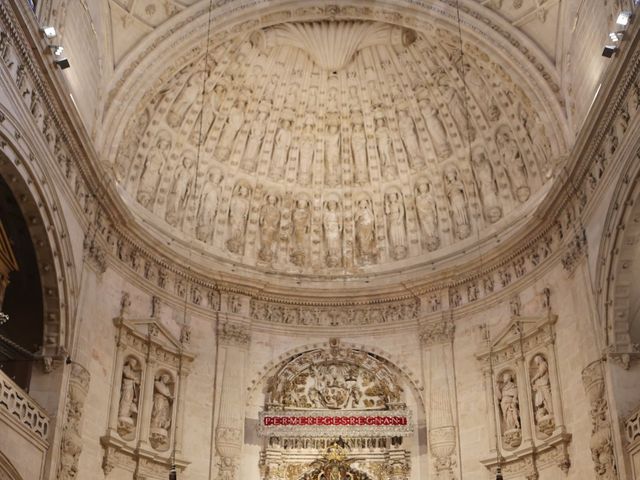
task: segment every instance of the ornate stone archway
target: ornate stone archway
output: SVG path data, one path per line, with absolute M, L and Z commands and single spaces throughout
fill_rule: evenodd
M 403 441 L 413 433 L 412 411 L 406 405 L 405 386 L 396 369 L 382 358 L 363 349 L 341 344 L 338 339 L 332 339 L 327 345 L 302 352 L 283 361 L 267 380 L 264 410 L 260 413 L 258 432 L 264 438 L 260 465 L 262 477 L 267 480 L 278 478 L 313 480 L 365 480 L 390 477 L 399 480 L 406 479 L 410 469 L 411 440 Z

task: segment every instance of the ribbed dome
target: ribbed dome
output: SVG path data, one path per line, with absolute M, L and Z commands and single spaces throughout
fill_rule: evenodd
M 284 23 L 259 29 L 211 47 L 208 59 L 202 54 L 177 70 L 166 83 L 147 94 L 119 138 L 112 170 L 136 211 L 158 228 L 218 258 L 282 273 L 325 275 L 360 274 L 429 261 L 501 225 L 510 225 L 547 181 L 564 146 L 547 108 L 523 86 L 528 83 L 476 45 L 461 44 L 456 34 L 435 26 L 422 32 L 375 21 L 324 21 Z

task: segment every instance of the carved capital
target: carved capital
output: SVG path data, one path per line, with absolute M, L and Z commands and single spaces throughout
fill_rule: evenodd
M 426 323 L 422 328 L 420 334 L 420 341 L 423 346 L 428 347 L 435 345 L 450 343 L 453 341 L 455 330 L 455 326 L 452 320 L 447 319 L 441 321 Z

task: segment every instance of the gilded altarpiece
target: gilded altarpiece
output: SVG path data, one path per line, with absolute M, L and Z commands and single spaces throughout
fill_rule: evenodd
M 410 453 L 403 440 L 414 431 L 412 416 L 405 402 L 405 394 L 395 370 L 387 361 L 372 353 L 343 344 L 332 338 L 326 347 L 309 350 L 291 358 L 278 369 L 268 382 L 264 409 L 260 415 L 259 433 L 264 440 L 260 464 L 262 478 L 266 480 L 291 480 L 374 479 L 407 480 L 410 469 Z
M 190 463 L 182 456 L 185 390 L 191 363 L 194 357 L 186 351 L 189 335 L 182 334 L 180 341 L 155 317 L 140 319 L 125 319 L 121 316 L 113 319 L 117 330 L 115 368 L 107 431 L 101 440 L 104 450 L 103 469 L 107 479 L 114 467 L 132 472 L 135 478 L 156 479 L 166 479 L 173 462 L 179 473 Z
M 487 468 L 494 472 L 499 465 L 505 478 L 524 476 L 528 480 L 538 479 L 540 469 L 555 465 L 566 473 L 570 467 L 568 448 L 571 437 L 565 426 L 556 363 L 554 328 L 558 317 L 549 311 L 545 316 L 535 317 L 519 316 L 516 308 L 508 325 L 492 339 L 486 338 L 487 344 L 477 356 L 481 362 L 488 408 L 489 428 L 488 444 L 492 446 L 489 456 L 481 461 Z

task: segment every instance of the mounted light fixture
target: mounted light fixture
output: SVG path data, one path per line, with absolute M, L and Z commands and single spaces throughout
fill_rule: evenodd
M 56 37 L 57 33 L 55 27 L 51 26 L 46 26 L 42 28 L 42 33 L 43 33 L 45 37 L 50 39 Z
M 169 480 L 177 480 L 177 472 L 175 464 L 171 467 L 169 474 Z
M 64 59 L 54 60 L 54 63 L 62 70 L 70 67 L 70 64 L 67 58 L 62 58 Z
M 49 45 L 49 47 L 51 50 L 54 56 L 58 57 L 61 56 L 64 51 L 64 47 L 60 45 Z
M 618 14 L 618 16 L 616 19 L 616 24 L 621 26 L 625 26 L 626 27 L 630 23 L 632 16 L 632 12 L 628 11 L 623 11 Z
M 624 37 L 624 31 L 616 31 L 618 32 L 613 32 L 609 33 L 609 37 L 612 42 L 620 42 Z
M 620 49 L 617 46 L 613 45 L 606 45 L 603 50 L 602 55 L 603 57 L 610 58 Z
M 496 472 L 496 480 L 503 480 L 503 477 L 501 472 L 501 468 L 502 467 L 498 466 Z
M 49 48 L 54 56 L 54 63 L 61 69 L 65 69 L 70 67 L 70 64 L 67 58 L 62 56 L 64 52 L 64 47 L 60 45 L 49 45 Z

